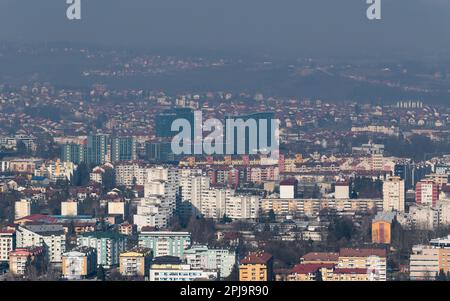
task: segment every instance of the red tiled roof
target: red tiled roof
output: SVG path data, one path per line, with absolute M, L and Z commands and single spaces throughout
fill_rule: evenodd
M 367 257 L 371 256 L 386 257 L 386 250 L 384 249 L 367 248 L 363 249 L 355 248 L 342 248 L 340 251 L 339 256 L 344 257 Z
M 334 274 L 367 274 L 367 269 L 361 268 L 338 268 L 334 270 Z
M 57 220 L 57 219 L 47 215 L 37 214 L 31 214 L 33 215 L 26 216 L 16 220 L 14 221 L 17 222 L 27 221 L 34 222 L 50 222 L 48 223 L 56 222 Z
M 273 257 L 270 253 L 262 252 L 256 252 L 254 253 L 249 253 L 245 258 L 240 261 L 241 264 L 267 264 Z
M 291 273 L 300 274 L 311 274 L 317 272 L 319 269 L 324 268 L 330 269 L 334 268 L 335 265 L 333 264 L 297 264 L 291 269 Z
M 304 261 L 338 261 L 339 255 L 339 253 L 329 252 L 311 252 L 306 254 L 302 257 Z

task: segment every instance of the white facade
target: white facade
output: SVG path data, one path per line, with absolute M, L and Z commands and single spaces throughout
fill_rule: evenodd
M 335 188 L 335 199 L 349 199 L 350 197 L 350 184 L 346 183 L 347 184 L 336 183 Z
M 144 231 L 139 234 L 139 241 L 138 243 L 139 247 L 143 247 L 152 249 L 154 257 L 167 256 L 174 256 L 182 258 L 186 249 L 190 247 L 191 243 L 190 234 L 189 232 L 181 232 L 159 231 Z
M 15 204 L 15 219 L 19 219 L 32 214 L 34 207 L 33 201 L 26 199 L 21 199 L 20 201 L 16 201 Z
M 15 249 L 16 243 L 16 237 L 14 231 L 4 231 L 0 232 L 0 262 L 5 262 L 9 260 L 9 255 L 8 253 L 14 249 Z
M 236 196 L 232 196 L 227 200 L 226 207 L 226 216 L 233 219 L 254 219 L 258 218 L 261 199 L 259 196 L 247 195 L 238 195 Z
M 383 211 L 387 212 L 392 211 L 405 212 L 405 181 L 398 177 L 390 177 L 390 178 L 383 182 Z
M 79 205 L 77 201 L 66 201 L 61 203 L 61 215 L 64 216 L 76 216 L 78 215 L 78 211 Z
M 411 221 L 411 225 L 415 228 L 425 230 L 431 230 L 438 225 L 439 221 L 439 211 L 435 209 L 428 206 L 411 206 L 409 209 L 409 214 Z
M 294 199 L 295 197 L 295 185 L 280 185 L 280 198 L 285 199 Z
M 17 244 L 17 248 L 25 247 L 40 246 L 44 247 L 46 251 L 48 256 L 49 262 L 54 263 L 58 263 L 62 261 L 62 254 L 65 252 L 66 238 L 64 231 L 61 225 L 29 225 L 25 227 L 19 226 L 16 234 Z
M 108 202 L 108 215 L 122 215 L 124 218 L 126 214 L 126 209 L 127 205 L 125 201 L 112 201 Z
M 217 272 L 205 271 L 191 268 L 190 264 L 181 264 L 170 267 L 157 268 L 151 267 L 150 270 L 149 281 L 192 281 L 200 279 L 213 279 L 217 278 Z
M 236 252 L 228 249 L 210 248 L 204 245 L 194 245 L 189 249 L 185 250 L 185 255 L 186 263 L 190 265 L 192 269 L 215 271 L 218 271 L 221 278 L 226 278 L 231 274 L 232 270 L 236 263 Z
M 167 227 L 168 223 L 168 218 L 169 214 L 165 209 L 161 207 L 161 197 L 155 197 L 142 198 L 139 203 L 137 207 L 137 213 L 133 217 L 133 221 L 139 232 L 144 227 L 152 227 L 163 228 Z

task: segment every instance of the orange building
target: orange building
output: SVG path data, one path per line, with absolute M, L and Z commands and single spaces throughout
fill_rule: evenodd
M 248 254 L 245 258 L 240 261 L 239 270 L 239 281 L 273 281 L 273 257 L 271 254 L 263 252 L 256 252 Z
M 379 244 L 391 244 L 391 234 L 392 224 L 395 218 L 395 212 L 387 212 L 385 213 L 378 213 L 372 222 L 372 243 Z

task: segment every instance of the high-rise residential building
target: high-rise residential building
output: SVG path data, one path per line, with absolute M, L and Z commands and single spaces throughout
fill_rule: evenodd
M 389 178 L 383 182 L 383 211 L 387 212 L 388 211 L 392 211 L 405 212 L 405 182 L 399 177 L 394 176 Z
M 263 252 L 255 252 L 249 254 L 239 262 L 239 281 L 271 281 L 274 279 L 273 266 L 273 257 L 271 254 Z
M 5 262 L 9 261 L 9 252 L 15 249 L 16 247 L 16 234 L 14 230 L 0 230 L 0 262 Z
M 106 268 L 110 268 L 119 265 L 119 258 L 120 254 L 126 250 L 126 244 L 127 240 L 126 236 L 118 233 L 112 232 L 89 232 L 81 234 L 77 238 L 77 246 L 82 246 L 91 247 L 97 250 L 97 264 L 102 266 Z
M 54 263 L 62 263 L 62 255 L 65 251 L 66 245 L 66 237 L 64 229 L 62 225 L 52 224 L 30 224 L 25 226 L 19 226 L 16 233 L 17 245 L 18 248 L 37 246 L 41 246 L 45 249 L 49 262 Z
M 136 144 L 136 140 L 132 137 L 116 137 L 111 139 L 111 162 L 126 161 L 132 161 L 137 159 Z
M 177 208 L 179 193 L 179 176 L 178 169 L 173 167 L 153 166 L 154 167 L 147 168 L 145 172 L 144 198 L 155 198 L 159 199 L 159 209 L 162 214 L 165 214 L 167 220 L 169 220 L 174 214 Z
M 427 205 L 432 207 L 435 208 L 439 197 L 439 188 L 437 184 L 435 182 L 426 180 L 422 180 L 416 184 L 416 203 L 420 205 Z
M 226 209 L 231 197 L 234 195 L 234 190 L 226 189 L 220 189 L 210 188 L 210 189 L 202 191 L 201 207 L 200 208 L 202 216 L 206 218 L 219 219 L 223 218 L 227 213 Z
M 80 144 L 70 143 L 61 146 L 61 161 L 64 162 L 71 162 L 75 164 L 86 163 L 87 157 L 87 150 L 85 146 Z
M 222 248 L 210 248 L 205 245 L 194 245 L 190 248 L 184 251 L 184 255 L 187 263 L 194 269 L 210 270 L 219 271 L 219 278 L 224 278 L 228 277 L 231 273 L 233 268 L 236 264 L 237 255 L 235 250 L 231 250 Z
M 150 227 L 160 229 L 167 228 L 169 219 L 168 210 L 161 206 L 165 199 L 161 196 L 150 196 L 145 198 L 141 198 L 137 206 L 137 213 L 133 217 L 133 222 L 136 226 L 138 231 L 145 227 Z
M 109 161 L 108 154 L 109 136 L 104 134 L 97 134 L 95 135 L 89 135 L 87 138 L 87 163 L 95 165 L 100 165 L 105 163 Z
M 191 169 L 180 169 L 180 186 L 181 202 L 188 202 L 191 207 L 192 213 L 196 215 L 200 215 L 202 206 L 202 200 L 203 192 L 210 188 L 210 179 L 205 175 L 203 175 L 201 170 Z
M 178 257 L 183 258 L 185 250 L 191 245 L 191 236 L 189 232 L 180 232 L 158 231 L 143 231 L 139 235 L 139 241 L 138 245 L 141 247 L 150 248 L 153 252 L 153 257 L 166 256 L 174 256 Z
M 89 247 L 79 246 L 81 247 L 76 247 L 70 251 L 63 254 L 62 257 L 62 277 L 71 280 L 79 280 L 84 279 L 95 274 L 97 269 L 97 253 L 96 249 Z
M 226 202 L 225 215 L 232 219 L 254 219 L 258 218 L 261 198 L 260 196 L 250 195 L 233 195 L 228 198 Z
M 143 277 L 148 276 L 150 266 L 152 258 L 152 253 L 151 249 L 139 247 L 136 247 L 128 251 L 120 254 L 120 272 L 122 276 L 132 276 L 130 277 L 136 276 Z

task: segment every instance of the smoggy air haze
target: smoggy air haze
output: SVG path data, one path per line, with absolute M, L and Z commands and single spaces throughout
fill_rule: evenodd
M 0 37 L 1 41 L 38 42 L 69 41 L 128 46 L 142 46 L 160 48 L 178 47 L 190 49 L 208 49 L 230 51 L 254 51 L 286 54 L 345 55 L 401 55 L 416 56 L 450 52 L 450 0 L 382 0 L 382 21 L 367 21 L 365 13 L 367 5 L 365 0 L 163 0 L 82 0 L 82 21 L 67 21 L 65 14 L 67 6 L 64 0 L 0 0 Z

